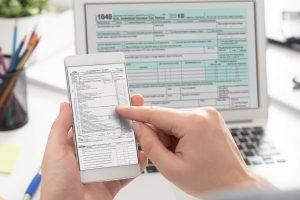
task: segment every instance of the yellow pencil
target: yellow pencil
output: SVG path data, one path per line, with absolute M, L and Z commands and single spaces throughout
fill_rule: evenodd
M 37 46 L 41 38 L 41 37 L 34 39 L 32 43 L 32 45 L 30 45 L 30 47 L 28 51 L 24 57 L 20 62 L 17 67 L 18 70 L 23 69 L 26 63 L 30 57 Z
M 3 92 L 3 93 L 0 98 L 0 107 L 2 107 L 6 101 L 13 89 L 16 83 L 17 77 L 18 76 L 16 76 L 12 77 L 9 81 L 9 82 L 6 87 L 4 91 Z

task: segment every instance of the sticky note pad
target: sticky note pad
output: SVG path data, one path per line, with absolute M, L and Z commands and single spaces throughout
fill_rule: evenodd
M 20 152 L 20 146 L 16 144 L 0 144 L 0 173 L 11 173 L 12 171 L 18 156 Z

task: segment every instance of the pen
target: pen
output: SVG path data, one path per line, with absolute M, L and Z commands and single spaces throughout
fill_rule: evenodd
M 31 200 L 33 196 L 37 190 L 41 181 L 41 171 L 39 168 L 39 170 L 35 176 L 31 181 L 27 189 L 26 190 L 23 200 Z

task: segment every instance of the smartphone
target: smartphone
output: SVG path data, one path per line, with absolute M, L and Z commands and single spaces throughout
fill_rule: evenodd
M 74 140 L 80 172 L 81 181 L 84 183 L 124 179 L 136 177 L 140 174 L 139 162 L 137 152 L 137 147 L 133 130 L 132 130 L 130 121 L 120 118 L 115 112 L 116 105 L 130 105 L 130 99 L 125 64 L 125 57 L 123 53 L 102 53 L 100 54 L 93 54 L 68 57 L 65 60 L 65 67 L 69 98 L 72 109 Z

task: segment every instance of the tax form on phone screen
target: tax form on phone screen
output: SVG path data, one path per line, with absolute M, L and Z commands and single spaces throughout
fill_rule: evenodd
M 86 170 L 128 165 L 137 164 L 138 160 L 135 139 L 130 122 L 119 117 L 115 112 L 116 105 L 130 105 L 130 101 L 125 66 L 122 62 L 121 64 L 108 64 L 81 66 L 71 66 L 67 67 L 67 77 L 73 114 L 73 119 L 76 139 L 77 153 L 80 170 Z

